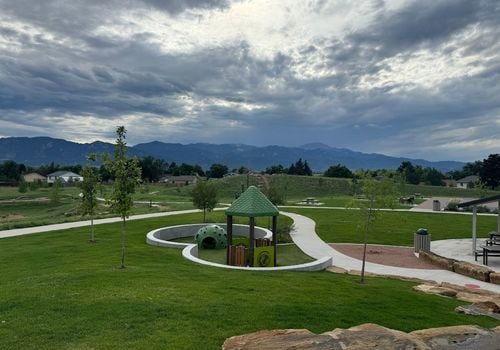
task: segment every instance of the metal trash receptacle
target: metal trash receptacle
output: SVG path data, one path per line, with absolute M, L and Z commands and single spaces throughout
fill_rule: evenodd
M 422 250 L 427 252 L 431 250 L 430 249 L 431 236 L 425 228 L 419 228 L 414 234 L 414 248 L 416 253 L 417 253 Z
M 440 211 L 441 209 L 441 204 L 439 200 L 433 200 L 433 211 Z

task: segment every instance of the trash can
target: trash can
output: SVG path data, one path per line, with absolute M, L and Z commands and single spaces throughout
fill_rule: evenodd
M 416 253 L 417 253 L 421 250 L 426 251 L 430 251 L 430 248 L 431 236 L 425 228 L 419 228 L 414 234 L 414 248 Z
M 441 204 L 439 200 L 433 200 L 433 211 L 440 211 L 441 207 Z

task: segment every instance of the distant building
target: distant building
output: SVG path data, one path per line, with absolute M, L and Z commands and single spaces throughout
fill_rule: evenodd
M 83 177 L 81 175 L 68 171 L 58 171 L 47 175 L 47 183 L 52 184 L 58 179 L 59 179 L 64 183 L 62 184 L 67 184 L 75 182 L 83 181 Z
M 475 175 L 471 175 L 464 178 L 460 179 L 456 181 L 456 187 L 459 188 L 471 188 L 475 186 L 479 181 L 479 177 Z
M 27 173 L 29 174 L 24 174 L 23 177 L 24 181 L 29 183 L 42 182 L 46 182 L 46 177 L 41 175 L 37 173 Z
M 197 182 L 198 178 L 198 176 L 192 175 L 182 175 L 178 176 L 168 175 L 161 178 L 160 178 L 159 182 L 162 183 L 172 184 L 174 185 L 181 186 L 193 184 Z

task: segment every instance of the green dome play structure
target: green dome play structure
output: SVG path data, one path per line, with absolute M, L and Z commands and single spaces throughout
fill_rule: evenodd
M 227 247 L 227 234 L 224 229 L 217 225 L 207 225 L 207 226 L 200 228 L 197 232 L 195 236 L 195 240 L 199 248 L 206 249 L 223 249 Z

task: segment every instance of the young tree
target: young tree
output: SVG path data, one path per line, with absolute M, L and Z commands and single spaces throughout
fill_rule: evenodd
M 50 198 L 51 202 L 55 204 L 60 202 L 60 197 L 63 184 L 62 180 L 59 178 L 57 178 L 54 182 L 52 186 L 52 190 L 50 196 Z
M 136 158 L 130 159 L 127 156 L 127 148 L 125 140 L 126 134 L 126 130 L 124 126 L 119 126 L 116 131 L 117 136 L 114 153 L 114 159 L 105 158 L 106 169 L 109 169 L 114 179 L 113 188 L 109 199 L 112 211 L 119 214 L 122 219 L 122 247 L 121 268 L 125 268 L 126 234 L 126 220 L 129 216 L 133 205 L 132 195 L 135 191 L 136 187 L 140 182 L 141 176 L 141 171 Z
M 358 202 L 360 207 L 361 221 L 359 226 L 363 233 L 363 253 L 361 275 L 361 284 L 364 280 L 367 245 L 369 233 L 373 225 L 380 213 L 378 209 L 383 208 L 392 208 L 393 206 L 396 195 L 396 190 L 394 182 L 387 178 L 380 180 L 376 180 L 372 178 L 366 178 L 362 180 L 362 191 L 366 200 Z
M 82 172 L 83 181 L 82 181 L 77 184 L 83 192 L 80 194 L 82 201 L 80 207 L 83 215 L 89 215 L 91 222 L 91 233 L 89 242 L 94 243 L 96 242 L 94 235 L 94 212 L 97 205 L 97 192 L 99 185 L 100 187 L 101 179 L 98 169 L 87 164 L 83 169 Z M 96 160 L 96 154 L 90 154 L 87 159 L 90 161 L 95 162 Z
M 206 219 L 206 210 L 210 211 L 214 209 L 217 204 L 217 190 L 215 186 L 207 181 L 200 181 L 202 180 L 196 182 L 196 184 L 191 192 L 192 201 L 194 206 L 199 209 L 203 209 L 203 223 Z

